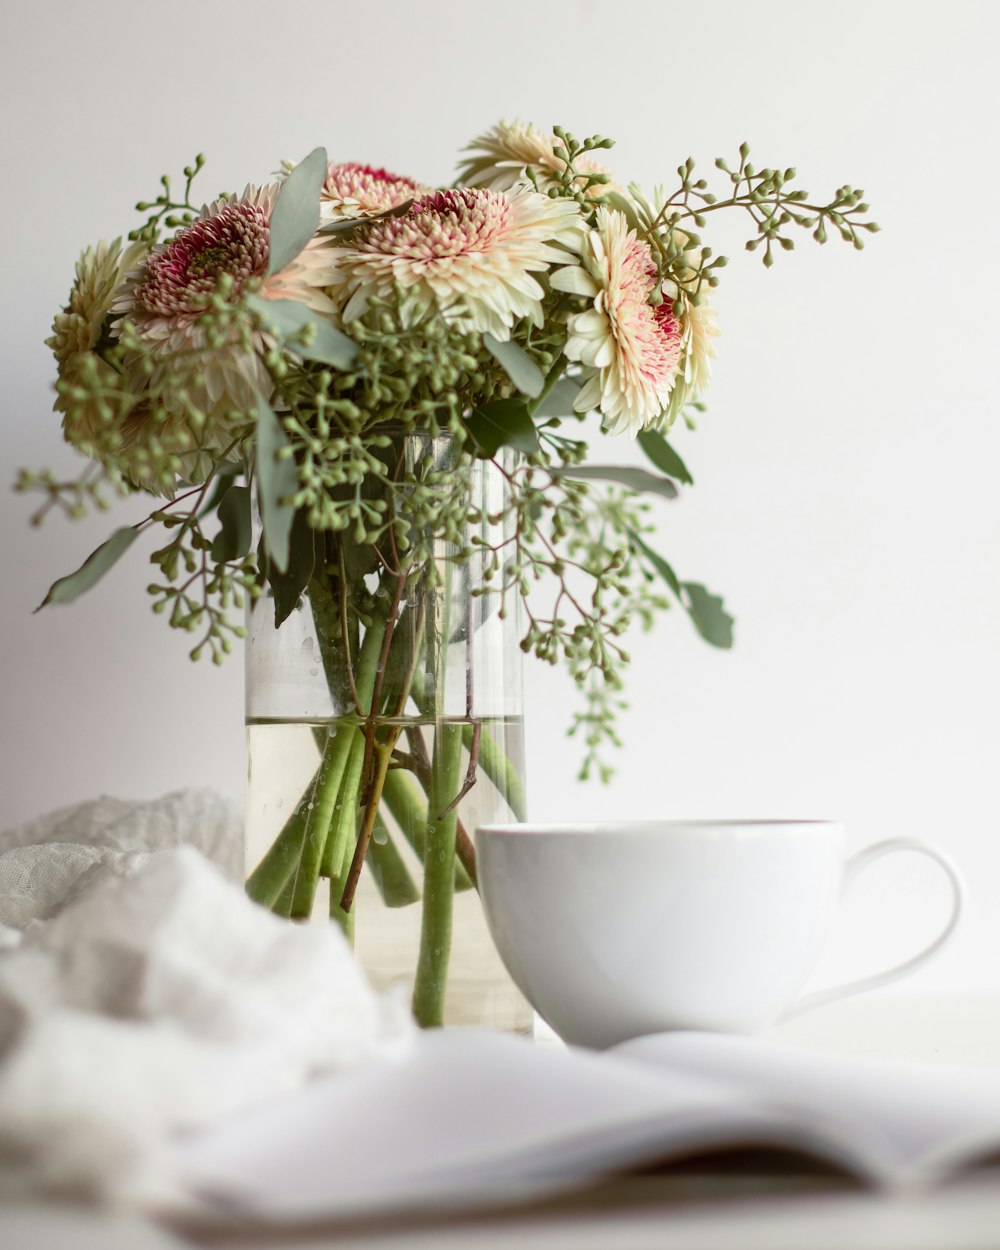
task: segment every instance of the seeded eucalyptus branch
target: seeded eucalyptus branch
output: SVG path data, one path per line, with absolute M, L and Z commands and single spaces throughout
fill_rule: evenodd
M 40 493 L 44 496 L 42 504 L 28 518 L 33 526 L 40 526 L 51 511 L 58 510 L 70 520 L 82 519 L 90 509 L 101 512 L 107 511 L 111 505 L 106 493 L 106 489 L 112 489 L 120 496 L 128 495 L 129 490 L 126 484 L 110 470 L 98 464 L 90 463 L 76 477 L 60 481 L 49 469 L 38 472 L 22 469 L 17 476 L 14 489 L 20 493 Z
M 129 240 L 155 244 L 159 240 L 162 226 L 172 229 L 183 228 L 194 220 L 197 209 L 190 199 L 193 182 L 205 164 L 205 155 L 198 154 L 191 165 L 185 167 L 183 173 L 185 181 L 183 199 L 179 201 L 173 199 L 170 178 L 165 173 L 160 180 L 161 189 L 153 201 L 140 201 L 134 206 L 138 212 L 152 211 L 144 224 L 129 233 Z

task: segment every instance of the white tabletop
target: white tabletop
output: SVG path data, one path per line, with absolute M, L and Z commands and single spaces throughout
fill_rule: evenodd
M 892 1197 L 866 1192 L 837 1178 L 774 1161 L 747 1159 L 724 1169 L 672 1169 L 659 1176 L 630 1178 L 532 1210 L 495 1212 L 474 1220 L 457 1220 L 414 1227 L 303 1230 L 297 1234 L 257 1232 L 196 1237 L 65 1209 L 13 1210 L 0 1215 L 0 1246 L 29 1250 L 119 1250 L 164 1250 L 172 1246 L 220 1246 L 258 1250 L 300 1247 L 304 1250 L 491 1250 L 518 1245 L 545 1250 L 702 1250 L 952 1250 L 996 1250 L 1000 1245 L 1000 1169 L 985 1171 L 934 1192 Z M 771 1036 L 786 1043 L 831 1053 L 962 1064 L 1000 1064 L 1000 996 L 925 998 L 888 994 L 839 1003 L 774 1029 Z

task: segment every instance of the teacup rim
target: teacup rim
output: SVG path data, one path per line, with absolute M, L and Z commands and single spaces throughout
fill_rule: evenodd
M 789 831 L 798 828 L 830 829 L 843 828 L 843 821 L 832 818 L 742 818 L 648 819 L 611 821 L 551 822 L 533 822 L 495 823 L 478 826 L 476 831 L 492 835 L 546 835 L 591 837 L 605 835 L 669 833 L 690 830 L 708 831 L 712 830 L 731 831 L 742 829 L 763 830 L 768 829 Z

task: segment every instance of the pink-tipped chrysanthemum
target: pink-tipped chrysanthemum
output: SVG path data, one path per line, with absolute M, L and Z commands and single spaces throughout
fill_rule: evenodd
M 408 177 L 398 175 L 381 168 L 355 162 L 331 163 L 321 193 L 320 209 L 323 220 L 342 220 L 375 216 L 389 211 L 427 192 L 429 188 Z
M 321 239 L 310 243 L 291 263 L 275 275 L 267 276 L 271 214 L 279 187 L 275 183 L 261 188 L 248 187 L 239 199 L 219 199 L 203 209 L 197 219 L 168 240 L 153 248 L 139 267 L 127 274 L 112 307 L 116 314 L 133 325 L 138 336 L 176 364 L 187 355 L 192 365 L 191 378 L 184 383 L 187 397 L 207 414 L 233 408 L 250 410 L 259 396 L 269 397 L 271 381 L 257 350 L 248 354 L 239 340 L 211 344 L 199 321 L 222 276 L 232 279 L 232 302 L 238 301 L 250 279 L 261 280 L 260 295 L 265 298 L 298 300 L 320 313 L 333 314 L 334 308 L 321 289 L 330 278 L 328 245 Z
M 575 404 L 578 412 L 600 408 L 608 432 L 637 434 L 641 429 L 660 423 L 665 417 L 681 358 L 681 328 L 667 298 L 656 308 L 650 302 L 658 275 L 647 243 L 638 239 L 622 213 L 602 207 L 597 209 L 595 229 L 589 231 L 582 257 L 585 268 L 554 274 L 552 285 L 558 289 L 593 298 L 593 307 L 571 317 L 565 353 L 569 359 L 584 364 L 587 378 Z
M 583 237 L 577 204 L 567 199 L 551 199 L 523 185 L 506 192 L 464 188 L 436 192 L 417 198 L 406 213 L 364 224 L 333 254 L 336 273 L 330 291 L 341 305 L 345 323 L 364 313 L 373 297 L 388 298 L 395 292 L 407 292 L 469 327 L 506 340 L 514 322 L 524 317 L 541 326 L 543 288 L 533 275 L 555 265 L 574 263 Z
M 559 143 L 554 134 L 515 120 L 502 121 L 472 141 L 465 149 L 469 154 L 459 167 L 458 180 L 463 184 L 503 191 L 526 179 L 526 170 L 532 169 L 540 186 L 544 189 L 553 184 L 565 169 L 565 163 L 556 157 L 555 150 Z M 578 174 L 605 173 L 609 172 L 586 152 L 575 159 L 574 167 Z M 606 193 L 610 188 L 619 189 L 615 184 L 595 184 L 587 186 L 587 194 L 594 196 Z
M 680 332 L 681 356 L 668 408 L 661 424 L 667 429 L 689 404 L 700 399 L 708 388 L 711 378 L 711 361 L 716 355 L 713 340 L 719 334 L 714 308 L 709 298 L 709 283 L 698 279 L 698 270 L 705 258 L 692 247 L 690 233 L 674 223 L 673 214 L 667 208 L 667 198 L 664 188 L 656 187 L 648 197 L 634 182 L 628 189 L 628 194 L 647 221 L 665 221 L 662 231 L 681 252 L 671 266 L 672 277 L 664 280 L 662 296 L 676 306 Z

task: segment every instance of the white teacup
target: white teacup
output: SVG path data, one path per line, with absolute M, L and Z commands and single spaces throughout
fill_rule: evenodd
M 954 932 L 962 907 L 962 885 L 955 867 L 944 853 L 921 841 L 903 837 L 880 842 L 845 860 L 843 826 L 823 821 L 655 821 L 601 825 L 487 826 L 476 830 L 479 886 L 492 935 L 511 976 L 541 1016 L 568 1042 L 600 1048 L 643 1034 L 677 1028 L 749 1033 L 815 1006 L 887 984 L 916 970 L 939 952 Z M 941 933 L 917 955 L 890 969 L 847 984 L 798 997 L 822 947 L 838 900 L 859 871 L 878 858 L 900 850 L 928 855 L 944 870 L 952 889 L 952 911 Z

